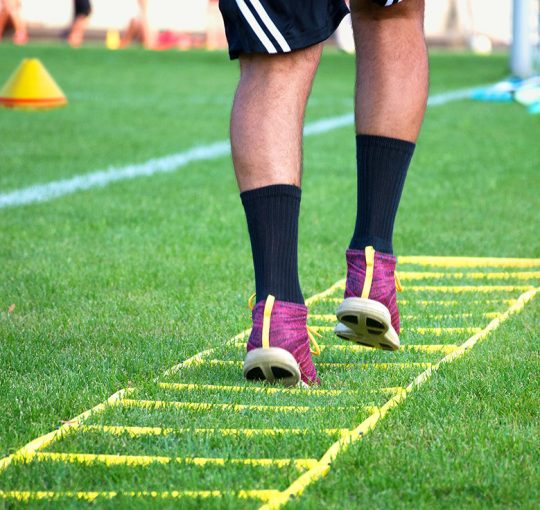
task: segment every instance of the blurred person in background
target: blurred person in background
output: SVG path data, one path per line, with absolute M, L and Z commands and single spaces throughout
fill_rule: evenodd
M 91 5 L 90 0 L 74 0 L 74 20 L 68 36 L 68 44 L 73 47 L 79 47 L 82 43 L 84 39 L 84 36 L 89 17 L 91 13 Z
M 219 50 L 227 48 L 227 42 L 223 28 L 223 21 L 219 9 L 219 0 L 209 0 L 208 5 L 208 21 L 206 35 L 206 46 L 208 50 Z
M 12 40 L 14 44 L 23 45 L 27 43 L 28 37 L 26 26 L 20 15 L 20 0 L 0 0 L 0 41 L 5 30 L 10 23 L 13 26 L 14 32 Z
M 124 48 L 130 45 L 135 41 L 139 41 L 145 48 L 150 49 L 152 46 L 152 38 L 148 22 L 148 0 L 132 0 L 135 9 L 130 14 L 130 19 L 126 30 L 122 37 L 120 47 Z
M 311 0 L 307 2 L 283 0 L 220 0 L 231 59 L 240 59 L 240 78 L 232 110 L 230 130 L 233 162 L 247 221 L 253 257 L 256 297 L 243 371 L 248 380 L 280 381 L 286 385 L 319 383 L 311 355 L 321 353 L 307 325 L 308 312 L 299 281 L 297 254 L 302 170 L 302 140 L 305 109 L 322 52 L 322 43 L 332 34 L 349 11 L 344 0 Z M 356 85 L 355 104 L 357 179 L 356 224 L 346 253 L 347 275 L 344 299 L 338 309 L 335 335 L 368 347 L 390 350 L 399 349 L 400 320 L 396 300 L 396 289 L 400 287 L 395 273 L 396 259 L 393 253 L 393 228 L 404 184 L 426 108 L 428 88 L 428 63 L 424 32 L 424 0 L 352 0 L 350 8 L 356 51 Z M 335 228 L 348 229 L 351 222 L 344 218 Z M 346 187 L 354 187 L 353 175 Z

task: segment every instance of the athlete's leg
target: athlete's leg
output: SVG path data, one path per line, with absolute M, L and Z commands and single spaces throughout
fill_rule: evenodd
M 425 110 L 428 90 L 428 61 L 423 29 L 424 9 L 424 0 L 404 0 L 400 3 L 387 8 L 380 7 L 371 0 L 352 0 L 351 5 L 353 27 L 355 34 L 357 70 L 356 101 L 356 125 L 357 133 L 390 137 L 415 142 L 421 126 Z
M 234 166 L 240 192 L 273 184 L 289 184 L 300 186 L 302 159 L 302 131 L 305 108 L 320 57 L 322 45 L 318 44 L 307 48 L 289 53 L 276 55 L 254 54 L 240 56 L 240 65 L 241 75 L 233 106 L 231 121 L 231 141 Z
M 350 248 L 361 249 L 368 245 L 373 245 L 377 251 L 392 253 L 392 239 L 394 222 L 408 168 L 425 111 L 428 87 L 428 62 L 423 30 L 424 0 L 407 0 L 387 8 L 378 6 L 371 0 L 355 0 L 351 3 L 353 27 L 357 49 L 356 119 L 358 161 L 358 210 L 356 226 Z
M 8 21 L 9 21 L 9 15 L 7 11 L 3 5 L 1 0 L 0 1 L 0 40 L 2 39 L 4 31 Z
M 299 281 L 297 260 L 298 226 L 301 193 L 302 135 L 304 112 L 321 53 L 321 45 L 314 46 L 282 55 L 240 55 L 241 77 L 234 103 L 231 122 L 231 136 L 233 161 L 245 211 L 252 248 L 257 300 L 253 313 L 253 326 L 247 346 L 248 353 L 244 365 L 244 376 L 249 379 L 281 380 L 286 384 L 294 384 L 299 380 L 309 383 L 316 382 L 316 371 L 311 358 L 306 323 L 307 313 Z M 264 332 L 266 321 L 271 340 L 265 345 Z
M 233 107 L 231 123 L 231 136 L 233 161 L 243 203 L 245 208 L 252 246 L 258 301 L 270 294 L 283 301 L 303 303 L 298 276 L 297 261 L 297 248 L 302 158 L 302 131 L 305 108 L 321 53 L 321 44 L 306 49 L 279 55 L 246 55 L 240 57 L 241 77 Z
M 68 43 L 73 47 L 79 47 L 83 43 L 84 37 L 85 32 L 88 21 L 88 16 L 84 15 L 78 15 L 75 19 L 72 26 L 70 33 L 68 37 Z
M 73 47 L 78 47 L 82 44 L 87 24 L 92 10 L 90 0 L 74 0 L 74 19 L 68 39 L 68 43 Z
M 7 14 L 7 18 L 11 19 L 14 29 L 13 42 L 16 44 L 26 44 L 28 37 L 26 26 L 20 15 L 20 2 L 17 0 L 3 0 L 5 10 Z
M 358 197 L 356 225 L 347 254 L 348 271 L 345 298 L 337 313 L 340 323 L 336 328 L 337 335 L 363 344 L 388 349 L 396 349 L 399 345 L 400 322 L 395 293 L 394 272 L 396 263 L 392 242 L 394 224 L 407 172 L 425 111 L 428 86 L 428 63 L 423 31 L 424 0 L 407 0 L 387 8 L 377 5 L 371 0 L 352 0 L 351 7 L 357 54 L 356 112 Z
M 316 370 L 311 358 L 309 333 L 307 327 L 307 311 L 299 283 L 297 261 L 298 227 L 301 194 L 302 154 L 302 133 L 305 108 L 321 53 L 321 42 L 331 35 L 348 11 L 344 0 L 311 0 L 307 2 L 292 2 L 288 0 L 220 0 L 220 8 L 223 14 L 231 58 L 240 58 L 241 76 L 234 103 L 231 122 L 231 142 L 234 167 L 246 215 L 252 249 L 257 299 L 252 315 L 253 325 L 248 342 L 243 374 L 248 379 L 280 380 L 286 385 L 302 381 L 308 384 L 317 383 Z

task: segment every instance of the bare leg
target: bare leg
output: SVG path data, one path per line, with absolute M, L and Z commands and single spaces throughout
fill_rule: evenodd
M 357 174 L 357 215 L 355 229 L 346 255 L 348 266 L 345 299 L 338 309 L 337 315 L 340 322 L 335 331 L 339 337 L 357 342 L 363 345 L 392 350 L 399 349 L 400 320 L 396 300 L 396 284 L 394 277 L 396 259 L 393 255 L 393 229 L 405 180 L 425 111 L 428 86 L 428 63 L 423 31 L 424 0 L 410 0 L 388 7 L 381 7 L 369 0 L 352 0 L 351 7 L 356 49 L 357 76 L 355 112 L 356 116 Z M 367 277 L 371 266 L 373 278 Z
M 139 32 L 139 25 L 137 19 L 134 18 L 130 20 L 127 28 L 121 39 L 120 47 L 123 48 L 127 47 L 131 45 L 133 41 L 133 39 L 137 37 Z
M 356 122 L 357 133 L 390 137 L 412 142 L 416 141 L 424 117 L 428 91 L 428 61 L 423 29 L 424 0 L 408 0 L 388 8 L 379 7 L 370 0 L 352 0 L 351 5 L 353 26 L 357 51 Z
M 18 0 L 4 0 L 4 4 L 7 17 L 5 21 L 10 18 L 13 24 L 15 32 L 13 38 L 13 42 L 16 44 L 26 44 L 28 37 L 25 23 L 23 21 L 20 15 L 20 6 Z
M 153 45 L 153 40 L 152 33 L 148 21 L 147 4 L 147 0 L 139 0 L 140 10 L 140 32 L 141 42 L 146 49 L 151 49 Z
M 9 16 L 7 12 L 3 7 L 1 3 L 0 4 L 0 40 L 2 39 L 5 28 L 9 18 Z
M 322 50 L 322 45 L 316 45 L 306 49 L 287 54 L 275 55 L 245 55 L 240 58 L 241 76 L 233 107 L 231 122 L 231 139 L 234 167 L 240 190 L 244 191 L 274 184 L 289 184 L 300 186 L 302 162 L 302 132 L 305 109 Z
M 297 251 L 298 243 L 298 225 L 301 197 L 302 145 L 302 133 L 305 108 L 321 53 L 321 44 L 283 55 L 247 55 L 240 58 L 241 76 L 234 103 L 231 122 L 231 139 L 233 160 L 247 222 L 252 249 L 257 303 L 253 310 L 253 326 L 248 343 L 244 374 L 247 379 L 266 379 L 271 382 L 280 377 L 288 385 L 296 384 L 300 380 L 307 384 L 316 384 L 318 380 L 311 357 L 306 322 L 307 312 L 299 280 Z M 278 309 L 271 319 L 273 326 L 266 339 L 264 331 L 272 311 Z
M 121 46 L 123 48 L 132 44 L 133 40 L 138 39 L 145 48 L 150 49 L 152 46 L 152 40 L 151 33 L 149 28 L 147 12 L 147 0 L 139 0 L 139 13 L 137 17 L 131 19 L 125 34 L 122 39 Z
M 84 15 L 80 15 L 76 17 L 71 29 L 71 31 L 68 37 L 68 43 L 73 47 L 79 47 L 82 43 L 84 39 L 84 35 L 86 28 L 88 17 Z

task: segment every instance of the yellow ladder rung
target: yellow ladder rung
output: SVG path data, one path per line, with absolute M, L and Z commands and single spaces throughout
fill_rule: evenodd
M 399 259 L 400 264 L 410 264 L 423 266 L 446 267 L 456 267 L 460 268 L 464 267 L 479 268 L 505 267 L 514 268 L 527 268 L 540 266 L 540 259 L 511 258 L 479 257 L 436 256 L 401 256 Z
M 424 320 L 428 318 L 431 320 L 439 320 L 452 319 L 471 318 L 475 317 L 484 318 L 495 318 L 500 314 L 497 312 L 478 312 L 480 313 L 464 312 L 466 313 L 445 314 L 441 314 L 433 315 L 429 314 L 423 315 L 403 315 L 402 318 L 404 320 L 412 320 L 421 318 Z
M 424 345 L 420 344 L 411 344 L 409 345 L 403 345 L 399 348 L 405 350 L 424 352 L 427 353 L 439 353 L 448 354 L 454 351 L 460 347 L 455 344 L 428 344 Z
M 249 392 L 273 394 L 283 393 L 297 395 L 318 395 L 337 396 L 345 394 L 350 395 L 357 395 L 361 394 L 383 392 L 390 393 L 403 390 L 399 387 L 392 387 L 377 389 L 353 389 L 349 390 L 343 389 L 316 389 L 311 387 L 307 388 L 297 388 L 279 387 L 257 386 L 253 385 L 247 386 L 232 386 L 203 384 L 185 383 L 158 383 L 158 386 L 164 389 L 176 390 L 180 391 L 185 390 L 195 390 L 199 389 L 206 390 L 221 391 L 242 392 L 244 391 Z M 365 350 L 370 350 L 366 346 Z
M 392 368 L 399 368 L 428 367 L 432 365 L 429 363 L 348 363 L 326 362 L 316 362 L 316 367 L 331 367 L 354 368 L 361 368 L 365 369 L 370 368 L 379 368 L 383 369 Z M 228 360 L 224 360 L 210 359 L 203 362 L 212 365 L 222 365 L 243 366 L 243 361 Z M 326 409 L 329 406 L 319 406 Z M 310 407 L 310 409 L 314 409 L 314 407 Z M 126 400 L 121 401 L 126 403 Z
M 309 320 L 316 320 L 328 322 L 336 322 L 337 320 L 336 315 L 334 314 L 310 314 L 309 316 Z
M 399 349 L 401 352 L 406 351 L 413 351 L 429 353 L 441 353 L 448 354 L 458 348 L 458 346 L 454 344 L 410 344 L 406 345 L 401 345 Z M 375 350 L 371 347 L 369 347 L 352 343 L 346 344 L 335 344 L 330 345 L 320 344 L 321 351 L 332 350 L 351 352 L 369 352 Z
M 345 394 L 357 394 L 359 390 L 336 390 L 308 388 L 289 388 L 283 387 L 253 386 L 215 385 L 187 383 L 158 383 L 159 387 L 164 389 L 181 391 L 186 390 L 188 391 L 193 390 L 226 391 L 233 392 L 249 392 L 269 394 L 277 394 L 281 393 L 292 394 L 327 396 L 337 396 Z
M 90 502 L 100 499 L 112 499 L 119 495 L 132 498 L 173 499 L 191 498 L 196 499 L 221 498 L 225 496 L 233 497 L 237 497 L 241 499 L 256 499 L 262 501 L 268 501 L 280 494 L 280 490 L 264 489 L 258 490 L 247 490 L 229 491 L 213 490 L 191 491 L 122 491 L 121 493 L 114 491 L 29 491 L 0 491 L 0 499 L 24 502 L 48 500 L 54 500 L 67 498 Z
M 511 305 L 515 303 L 516 299 L 499 299 L 477 300 L 467 301 L 465 304 L 463 301 L 455 300 L 414 300 L 400 299 L 398 296 L 398 305 L 410 305 L 433 306 L 456 306 L 466 304 L 467 306 L 472 305 L 481 305 L 502 304 Z M 335 298 L 326 298 L 320 302 L 326 302 L 340 304 L 343 302 L 343 298 L 333 297 Z M 314 317 L 310 314 L 310 318 Z
M 533 289 L 534 287 L 527 285 L 519 285 L 515 286 L 511 285 L 481 285 L 477 286 L 469 285 L 442 286 L 422 285 L 417 286 L 413 285 L 409 285 L 404 288 L 404 292 L 438 292 L 457 293 L 476 292 L 480 293 L 499 292 L 527 291 Z
M 514 299 L 499 299 L 477 300 L 467 300 L 466 304 L 462 301 L 456 300 L 402 300 L 398 298 L 398 305 L 412 305 L 414 304 L 424 306 L 453 306 L 464 305 L 464 304 L 468 306 L 473 305 L 486 305 L 501 304 L 512 305 L 517 301 Z
M 323 362 L 321 363 L 317 363 L 317 367 L 340 368 L 344 368 L 351 369 L 349 368 L 364 369 L 381 369 L 385 370 L 390 369 L 421 368 L 429 368 L 433 364 L 425 362 L 383 363 L 350 363 L 328 362 Z
M 477 333 L 483 328 L 475 327 L 410 327 L 401 329 L 401 333 L 415 333 L 423 335 L 429 335 L 440 336 L 446 334 Z M 333 332 L 335 327 L 324 326 L 311 326 L 311 328 L 317 332 Z
M 401 332 L 406 332 L 415 333 L 423 335 L 428 335 L 441 336 L 445 334 L 472 334 L 480 332 L 483 329 L 479 327 L 412 327 L 410 328 L 404 328 Z
M 29 462 L 33 461 L 42 462 L 48 461 L 69 463 L 86 464 L 100 463 L 109 466 L 123 465 L 136 466 L 144 466 L 152 464 L 168 464 L 173 463 L 202 466 L 211 465 L 224 466 L 228 464 L 246 465 L 262 467 L 284 467 L 293 466 L 298 469 L 310 469 L 317 463 L 317 459 L 285 459 L 263 458 L 235 458 L 231 459 L 223 458 L 179 457 L 173 457 L 146 455 L 121 455 L 107 454 L 73 453 L 35 452 L 16 456 L 15 460 L 21 462 Z
M 326 405 L 314 406 L 273 406 L 250 404 L 228 404 L 216 403 L 194 402 L 187 402 L 152 400 L 123 399 L 111 404 L 115 406 L 144 408 L 149 409 L 169 408 L 184 409 L 189 409 L 197 411 L 202 411 L 216 409 L 236 411 L 252 410 L 257 411 L 288 412 L 304 412 L 315 411 L 330 408 L 337 410 L 350 409 L 352 406 L 330 406 Z
M 458 272 L 454 273 L 450 272 L 427 272 L 405 271 L 400 271 L 399 276 L 402 281 L 413 281 L 427 279 L 467 279 L 467 278 L 480 280 L 485 279 L 508 279 L 523 280 L 536 279 L 540 278 L 540 272 L 536 271 L 522 272 L 524 271 L 512 272 Z
M 426 320 L 427 318 L 431 320 L 457 319 L 464 318 L 480 317 L 487 318 L 494 318 L 498 316 L 499 312 L 490 312 L 482 313 L 484 312 L 475 313 L 465 312 L 467 313 L 443 314 L 432 315 L 430 314 L 415 314 L 417 315 L 406 314 L 401 316 L 402 320 L 412 320 L 419 319 Z M 336 323 L 337 319 L 335 314 L 312 314 L 308 317 L 312 320 L 317 320 L 319 321 Z
M 397 387 L 388 387 L 380 388 L 378 391 L 385 393 L 388 393 L 394 395 L 404 392 L 407 388 L 399 386 Z
M 148 436 L 163 436 L 177 434 L 194 434 L 199 435 L 212 434 L 224 436 L 243 436 L 247 437 L 258 436 L 293 435 L 322 434 L 330 436 L 342 435 L 350 429 L 308 429 L 292 428 L 288 429 L 284 428 L 260 429 L 238 428 L 221 429 L 211 428 L 180 428 L 176 429 L 172 428 L 150 427 L 126 426 L 102 425 L 85 425 L 78 428 L 82 432 L 101 432 L 113 435 L 120 435 L 127 434 L 133 437 Z

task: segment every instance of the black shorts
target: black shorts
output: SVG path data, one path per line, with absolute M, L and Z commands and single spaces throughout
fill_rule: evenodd
M 288 52 L 308 47 L 327 39 L 336 29 L 349 10 L 344 0 L 219 0 L 219 5 L 224 21 L 231 59 L 238 58 L 239 54 L 262 53 L 272 54 Z M 382 6 L 390 6 L 402 0 L 372 0 Z
M 75 8 L 75 17 L 83 15 L 84 16 L 89 16 L 91 12 L 91 7 L 90 0 L 75 0 L 74 4 Z

